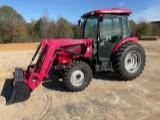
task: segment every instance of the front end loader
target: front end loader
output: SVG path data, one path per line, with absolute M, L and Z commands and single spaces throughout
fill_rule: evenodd
M 142 46 L 137 42 L 139 41 L 137 37 L 132 37 L 129 31 L 128 16 L 133 12 L 130 10 L 114 8 L 112 9 L 105 9 L 92 11 L 81 16 L 83 23 L 80 19 L 78 23 L 81 27 L 81 39 L 74 39 L 76 40 L 68 39 L 51 39 L 43 40 L 38 47 L 27 70 L 23 70 L 19 68 L 16 68 L 14 74 L 13 86 L 14 88 L 11 95 L 8 100 L 6 104 L 10 104 L 24 101 L 28 99 L 32 91 L 40 85 L 44 77 L 48 78 L 50 76 L 48 74 L 51 69 L 57 77 L 61 78 L 63 83 L 67 90 L 74 92 L 80 91 L 85 89 L 89 85 L 92 78 L 92 72 L 103 71 L 113 69 L 116 74 L 120 80 L 132 80 L 138 77 L 142 72 L 144 68 L 146 60 L 145 52 Z M 34 65 L 33 62 L 38 54 L 39 56 L 37 61 Z
M 34 55 L 30 64 L 27 69 L 28 70 L 23 70 L 20 68 L 16 68 L 14 74 L 14 79 L 12 83 L 14 88 L 12 93 L 7 102 L 7 104 L 11 104 L 24 101 L 28 99 L 30 96 L 31 91 L 38 87 L 38 86 L 42 81 L 44 77 L 49 78 L 48 73 L 50 70 L 52 66 L 52 64 L 58 63 L 64 67 L 71 62 L 72 62 L 73 58 L 77 58 L 84 57 L 84 59 L 90 57 L 92 53 L 92 40 L 88 39 L 84 40 L 73 40 L 75 41 L 64 39 L 66 40 L 43 40 L 38 47 Z M 32 64 L 32 63 L 36 57 L 36 56 L 40 51 L 39 57 L 36 63 L 37 64 Z M 83 49 L 80 47 L 84 47 L 86 48 L 82 50 L 84 51 L 80 51 Z M 71 50 L 68 50 L 72 48 L 72 52 Z

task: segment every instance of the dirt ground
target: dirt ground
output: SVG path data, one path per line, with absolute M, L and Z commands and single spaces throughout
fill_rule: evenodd
M 36 90 L 32 92 L 30 99 L 25 102 L 11 105 L 7 106 L 5 104 L 5 99 L 2 95 L 0 98 L 0 120 L 77 120 L 81 119 L 88 120 L 160 120 L 160 75 L 160 41 L 143 41 L 139 43 L 145 48 L 147 60 L 146 64 L 145 69 L 140 77 L 134 80 L 126 82 L 124 81 L 118 81 L 115 75 L 111 72 L 105 72 L 94 74 L 94 77 L 90 85 L 83 92 L 73 93 L 65 91 L 61 85 L 61 83 L 56 81 L 57 78 L 50 71 L 50 78 L 45 80 Z M 18 44 L 0 45 L 0 91 L 3 96 L 3 92 L 7 92 L 8 88 L 7 87 L 2 91 L 4 84 L 11 81 L 15 67 L 20 67 L 26 69 L 27 65 L 29 64 L 35 49 L 38 43 L 31 44 Z

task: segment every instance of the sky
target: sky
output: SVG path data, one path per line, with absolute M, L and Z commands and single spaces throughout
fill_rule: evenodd
M 143 20 L 147 21 L 160 20 L 160 0 L 0 0 L 0 6 L 6 5 L 11 7 L 15 9 L 18 13 L 22 15 L 27 22 L 29 22 L 34 19 L 36 20 L 43 16 L 46 10 L 50 19 L 56 20 L 60 17 L 64 17 L 65 18 L 71 22 L 76 23 L 77 21 L 83 14 L 94 10 L 108 8 L 123 8 L 132 10 L 133 13 L 130 15 L 129 19 L 131 19 L 135 21 L 136 22 Z

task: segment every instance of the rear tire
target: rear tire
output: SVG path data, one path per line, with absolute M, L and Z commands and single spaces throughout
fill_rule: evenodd
M 145 52 L 142 46 L 135 42 L 128 42 L 126 43 L 125 43 L 121 46 L 120 47 L 114 55 L 113 64 L 113 68 L 117 76 L 122 80 L 130 80 L 134 79 L 139 76 L 142 72 L 144 68 L 146 60 L 146 57 Z
M 71 63 L 69 67 L 66 69 L 65 70 L 64 76 L 63 79 L 64 86 L 68 89 L 67 90 L 74 92 L 81 91 L 85 89 L 90 83 L 90 82 L 92 79 L 92 71 L 89 65 L 84 62 L 78 61 Z

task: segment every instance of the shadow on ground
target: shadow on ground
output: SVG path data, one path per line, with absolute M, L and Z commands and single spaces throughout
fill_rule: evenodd
M 68 90 L 64 87 L 63 83 L 64 82 L 59 79 L 58 78 L 55 74 L 54 75 L 52 71 L 50 72 L 49 73 L 49 77 L 48 79 L 46 78 L 43 80 L 42 85 L 43 86 L 48 89 L 58 91 L 64 92 L 68 92 Z M 116 76 L 112 71 L 101 71 L 103 72 L 98 72 L 93 74 L 93 78 L 97 80 L 113 81 L 119 81 L 119 80 Z M 10 98 L 11 96 L 14 88 L 12 84 L 12 79 L 6 79 L 2 90 L 1 95 L 2 96 L 6 99 L 6 103 Z
M 66 92 L 68 92 L 67 88 L 66 90 L 63 84 L 63 81 L 59 80 L 57 76 L 51 71 L 50 73 L 49 71 L 49 77 L 48 79 L 44 79 L 42 84 L 45 88 L 57 91 Z M 101 71 L 103 72 L 98 72 L 93 74 L 93 78 L 97 80 L 114 81 L 120 81 L 116 76 L 114 73 L 115 72 L 109 71 Z
M 97 79 L 95 80 L 99 80 L 112 81 L 120 81 L 113 71 L 100 71 L 102 72 L 97 72 L 93 74 L 93 78 Z
M 42 86 L 43 86 L 48 89 L 57 91 L 66 92 L 67 91 L 63 85 L 62 81 L 59 79 L 58 78 L 55 74 L 54 75 L 52 71 L 50 71 L 49 74 L 49 78 L 47 79 L 46 77 L 43 81 Z

